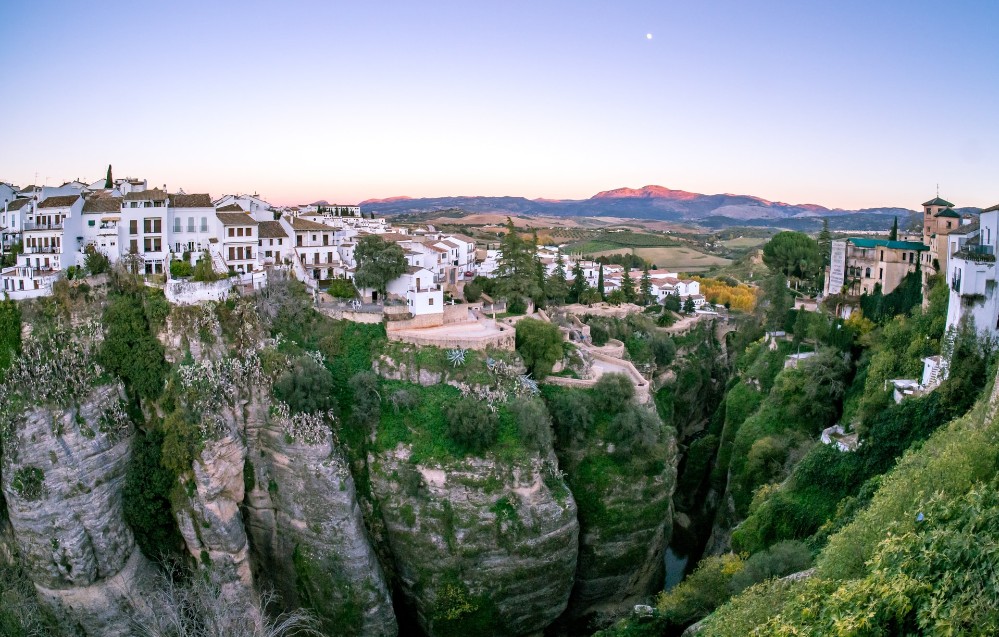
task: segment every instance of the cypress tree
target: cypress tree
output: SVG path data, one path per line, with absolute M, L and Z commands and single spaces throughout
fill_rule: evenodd
M 652 301 L 652 287 L 648 264 L 646 264 L 640 281 L 639 291 L 640 301 L 643 305 L 649 305 Z
M 634 303 L 636 299 L 636 294 L 635 285 L 630 273 L 630 267 L 625 266 L 622 280 L 621 289 L 626 302 L 630 303 Z
M 898 221 L 896 216 L 893 220 L 893 225 L 890 231 L 889 236 L 889 241 L 897 241 L 898 235 Z
M 599 268 L 598 277 L 597 290 L 600 295 L 601 300 L 606 300 L 605 288 L 604 279 L 604 273 L 603 264 L 601 263 Z
M 106 179 L 105 184 L 105 189 L 113 189 L 112 166 L 109 164 L 107 171 Z
M 585 291 L 587 285 L 583 269 L 579 260 L 576 260 L 571 271 L 573 278 L 573 282 L 569 289 L 569 302 L 578 304 L 580 295 Z

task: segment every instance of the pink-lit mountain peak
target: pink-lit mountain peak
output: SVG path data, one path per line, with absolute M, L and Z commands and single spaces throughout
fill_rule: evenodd
M 703 196 L 703 195 L 680 190 L 672 190 L 668 188 L 656 185 L 648 185 L 638 189 L 622 188 L 600 192 L 593 196 L 592 199 L 612 199 L 633 198 L 656 199 L 683 200 L 690 200 Z

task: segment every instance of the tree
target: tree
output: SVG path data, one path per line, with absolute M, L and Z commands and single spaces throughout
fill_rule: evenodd
M 21 312 L 15 301 L 8 299 L 0 301 L 0 376 L 10 366 L 16 356 L 21 352 Z
M 696 310 L 696 306 L 692 296 L 688 296 L 683 304 L 683 312 L 687 314 L 691 314 Z
M 774 236 L 763 248 L 763 261 L 771 270 L 781 272 L 786 278 L 813 279 L 821 272 L 823 262 L 818 243 L 807 235 L 801 232 L 783 231 Z
M 648 265 L 645 265 L 640 281 L 639 288 L 639 300 L 642 305 L 648 305 L 653 301 L 652 286 Z
M 529 242 L 524 241 L 517 233 L 512 221 L 509 217 L 506 224 L 506 232 L 501 240 L 500 247 L 501 252 L 497 269 L 497 289 L 500 294 L 505 294 L 509 302 L 517 299 L 537 299 L 541 293 L 542 288 L 539 284 L 539 274 L 536 250 L 532 250 Z
M 819 234 L 817 242 L 822 259 L 823 268 L 830 264 L 831 252 L 831 234 L 829 228 L 829 223 L 827 218 L 823 218 L 822 225 L 822 229 Z
M 550 373 L 554 364 L 563 356 L 562 343 L 562 334 L 556 325 L 525 317 L 516 323 L 516 348 L 528 370 L 538 381 Z
M 622 280 L 621 289 L 625 301 L 629 303 L 634 303 L 636 299 L 635 283 L 630 274 L 630 267 L 625 266 Z
M 498 434 L 499 422 L 498 415 L 486 405 L 471 397 L 464 397 L 445 406 L 444 413 L 447 423 L 448 436 L 466 450 L 476 453 L 483 451 L 496 442 Z
M 555 269 L 547 284 L 547 294 L 550 299 L 559 304 L 563 303 L 569 293 L 569 289 L 566 274 L 565 263 L 561 251 L 557 253 L 555 264 Z
M 104 186 L 105 189 L 112 189 L 114 186 L 112 175 L 112 167 L 110 163 L 107 170 L 105 185 Z
M 330 371 L 310 356 L 302 354 L 276 378 L 273 384 L 273 391 L 276 399 L 287 404 L 292 413 L 315 413 L 327 411 L 335 406 L 333 399 L 334 380 Z
M 599 268 L 598 277 L 597 287 L 597 291 L 600 295 L 601 299 L 606 299 L 605 285 L 604 280 L 604 269 L 602 263 Z
M 771 331 L 778 331 L 783 329 L 787 314 L 793 305 L 793 301 L 785 278 L 782 273 L 778 272 L 766 279 L 763 283 L 761 295 L 758 301 L 757 308 L 762 311 L 766 328 Z
M 682 304 L 678 292 L 674 291 L 664 297 L 663 304 L 665 311 L 678 312 L 682 311 Z
M 583 302 L 582 298 L 583 294 L 587 288 L 587 284 L 584 271 L 579 260 L 574 263 L 572 270 L 573 281 L 569 289 L 569 301 L 573 303 L 579 303 Z
M 219 280 L 221 278 L 220 274 L 215 272 L 212 264 L 212 260 L 207 250 L 205 250 L 200 258 L 196 263 L 193 269 L 192 280 L 199 282 L 211 282 Z
M 387 242 L 377 235 L 367 235 L 360 239 L 355 250 L 355 257 L 357 264 L 354 281 L 358 287 L 375 289 L 384 298 L 388 283 L 402 275 L 407 270 L 407 264 L 404 252 L 400 246 L 393 242 Z
M 898 221 L 897 217 L 893 217 L 893 224 L 888 237 L 889 241 L 896 241 L 898 237 Z
M 133 395 L 153 400 L 161 395 L 169 367 L 164 356 L 164 347 L 152 334 L 140 297 L 136 294 L 119 294 L 112 297 L 103 315 L 103 322 L 106 327 L 105 338 L 100 347 L 98 360 L 105 369 L 119 376 Z

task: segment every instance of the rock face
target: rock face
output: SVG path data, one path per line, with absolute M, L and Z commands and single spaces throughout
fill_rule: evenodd
M 245 505 L 247 527 L 251 537 L 253 560 L 263 579 L 274 586 L 288 608 L 303 605 L 313 608 L 336 635 L 393 636 L 398 633 L 390 592 L 364 526 L 353 480 L 346 462 L 334 447 L 328 434 L 329 426 L 320 416 L 301 416 L 293 419 L 278 410 L 264 421 L 250 418 L 248 432 L 251 451 L 245 471 L 248 490 Z M 323 434 L 308 431 L 310 420 Z
M 37 407 L 23 414 L 3 448 L 2 485 L 15 546 L 41 598 L 61 624 L 87 635 L 133 635 L 131 610 L 141 598 L 151 566 L 138 550 L 132 533 L 123 518 L 121 492 L 129 460 L 133 429 L 122 407 L 120 385 L 97 387 L 74 408 L 54 411 Z
M 562 613 L 568 601 L 577 559 L 578 531 L 575 502 L 559 476 L 550 473 L 546 466 L 554 467 L 554 457 L 545 464 L 540 457 L 511 466 L 494 458 L 468 458 L 436 467 L 410 463 L 410 450 L 402 444 L 395 449 L 368 458 L 373 491 L 383 515 L 401 589 L 425 631 L 431 635 L 525 635 L 539 633 Z

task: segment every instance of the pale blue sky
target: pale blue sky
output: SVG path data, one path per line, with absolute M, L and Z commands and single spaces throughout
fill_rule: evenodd
M 118 176 L 137 176 L 191 192 L 257 191 L 279 204 L 326 199 L 348 202 L 387 196 L 495 195 L 580 199 L 610 188 L 651 184 L 706 193 L 730 192 L 833 207 L 918 206 L 941 183 L 941 195 L 962 206 L 999 203 L 999 2 L 840 1 L 626 2 L 292 2 L 39 2 L 7 3 L 0 58 L 9 89 L 0 104 L 0 179 L 20 183 L 101 178 L 109 162 Z

